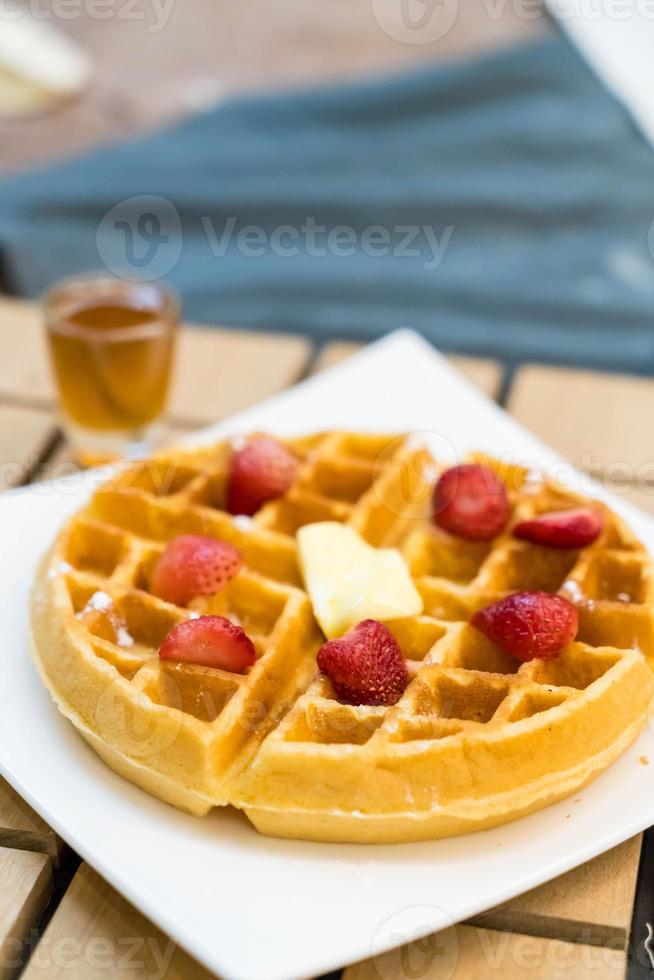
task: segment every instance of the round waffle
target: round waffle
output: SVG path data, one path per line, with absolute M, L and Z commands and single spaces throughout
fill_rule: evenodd
M 44 561 L 35 585 L 32 618 L 37 663 L 59 708 L 110 766 L 154 795 L 199 815 L 228 802 L 243 809 L 261 832 L 285 837 L 364 842 L 417 840 L 479 829 L 510 820 L 573 792 L 608 766 L 635 737 L 645 723 L 654 683 L 644 658 L 654 658 L 653 577 L 650 557 L 621 520 L 605 508 L 602 537 L 583 551 L 557 551 L 513 539 L 511 525 L 538 514 L 577 506 L 587 501 L 520 468 L 477 457 L 497 469 L 510 491 L 512 524 L 493 542 L 471 543 L 445 535 L 425 517 L 437 464 L 412 438 L 335 432 L 286 442 L 301 461 L 298 479 L 287 495 L 263 506 L 253 519 L 229 516 L 224 510 L 232 444 L 169 452 L 121 469 L 65 527 Z M 424 602 L 423 615 L 388 622 L 410 667 L 411 680 L 399 702 L 390 708 L 340 704 L 326 678 L 317 674 L 315 655 L 322 640 L 298 568 L 295 532 L 305 524 L 327 520 L 347 522 L 374 546 L 400 546 Z M 534 589 L 565 594 L 580 612 L 579 636 L 556 660 L 518 663 L 467 624 L 473 612 L 513 591 Z M 222 593 L 177 608 L 147 591 L 151 570 L 170 538 L 192 532 L 232 542 L 244 556 L 245 567 Z M 246 675 L 158 660 L 158 646 L 174 625 L 204 612 L 224 615 L 243 627 L 255 645 L 258 660 Z

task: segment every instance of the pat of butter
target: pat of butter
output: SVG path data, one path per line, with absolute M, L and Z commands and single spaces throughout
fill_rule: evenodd
M 419 615 L 423 609 L 423 601 L 412 580 L 403 557 L 396 549 L 377 549 L 371 546 L 354 530 L 338 522 L 322 522 L 304 526 L 297 533 L 301 568 L 317 621 L 328 638 L 341 635 L 364 619 L 387 620 L 407 616 Z

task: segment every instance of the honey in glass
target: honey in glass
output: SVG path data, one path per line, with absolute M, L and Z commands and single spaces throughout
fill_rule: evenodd
M 108 278 L 88 278 L 67 281 L 53 288 L 46 296 L 44 306 L 48 342 L 65 430 L 80 460 L 86 463 L 145 452 L 152 446 L 157 424 L 163 414 L 169 389 L 177 326 L 179 322 L 179 304 L 173 293 L 159 284 L 130 282 Z

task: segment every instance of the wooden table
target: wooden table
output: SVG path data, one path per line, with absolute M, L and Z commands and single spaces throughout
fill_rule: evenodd
M 26 980 L 65 977 L 69 980 L 208 978 L 207 972 L 176 947 L 65 846 L 26 804 L 0 779 L 0 980 L 13 975 L 24 960 Z M 346 967 L 345 980 L 404 980 L 409 977 L 432 980 L 475 980 L 492 976 L 508 980 L 522 978 L 616 980 L 625 976 L 626 956 L 641 844 L 639 836 L 589 863 L 456 929 L 459 956 L 455 974 L 442 958 L 443 937 L 434 937 L 376 960 Z M 454 364 L 491 398 L 500 398 L 512 414 L 563 454 L 654 514 L 654 484 L 647 410 L 654 401 L 654 381 L 528 365 L 509 374 L 496 362 L 453 357 Z M 299 337 L 187 328 L 183 333 L 171 409 L 171 427 L 177 433 L 213 421 L 268 396 L 351 355 L 357 345 L 335 341 L 318 349 Z M 31 304 L 0 298 L 0 487 L 4 488 L 69 471 L 73 464 L 55 418 L 52 386 L 48 376 L 38 314 Z

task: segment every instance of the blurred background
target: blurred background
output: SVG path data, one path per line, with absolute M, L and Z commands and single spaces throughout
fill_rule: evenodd
M 641 129 L 580 50 L 536 0 L 283 0 L 277 3 L 182 0 L 0 0 L 0 278 L 6 293 L 34 298 L 60 278 L 96 269 L 129 279 L 170 282 L 180 293 L 185 317 L 201 324 L 301 334 L 316 341 L 372 339 L 398 327 L 412 326 L 442 348 L 472 354 L 653 372 L 652 301 L 654 297 L 654 157 Z M 578 2 L 572 21 L 560 0 L 559 19 L 582 41 L 598 29 L 597 11 Z M 618 40 L 626 28 L 643 41 L 637 22 L 607 11 L 598 22 Z
M 102 142 L 134 134 L 243 92 L 267 92 L 323 82 L 339 82 L 479 53 L 528 39 L 548 29 L 543 16 L 525 19 L 509 4 L 495 6 L 490 17 L 481 0 L 465 0 L 448 30 L 448 3 L 415 5 L 418 18 L 427 10 L 434 19 L 434 39 L 407 43 L 385 31 L 370 0 L 279 0 L 274 5 L 255 0 L 172 0 L 100 3 L 84 2 L 63 5 L 55 0 L 39 0 L 38 7 L 27 5 L 37 23 L 50 25 L 81 46 L 90 59 L 91 75 L 79 98 L 52 112 L 0 123 L 0 169 L 4 174 L 80 151 Z M 397 0 L 376 0 L 378 9 L 388 8 L 391 24 L 396 17 Z M 30 66 L 24 61 L 22 65 L 29 83 Z

